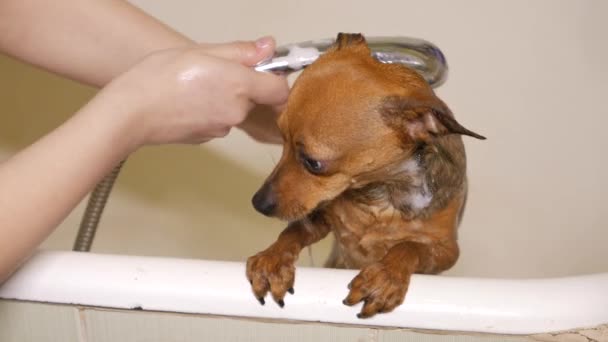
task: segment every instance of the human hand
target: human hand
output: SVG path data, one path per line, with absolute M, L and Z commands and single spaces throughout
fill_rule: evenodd
M 244 121 L 240 124 L 237 127 L 243 130 L 251 137 L 257 141 L 265 143 L 282 144 L 283 140 L 281 133 L 276 122 L 278 115 L 283 109 L 284 105 L 277 106 L 257 105 L 250 113 Z
M 286 101 L 289 90 L 285 78 L 267 73 L 256 72 L 250 67 L 272 55 L 275 45 L 273 39 L 265 38 L 256 42 L 240 42 L 225 44 L 210 44 L 159 51 L 150 55 L 105 87 L 90 104 L 108 106 L 116 119 L 127 123 L 132 140 L 132 150 L 146 144 L 181 143 L 201 143 L 227 134 L 232 127 L 243 123 L 245 127 L 253 127 L 249 124 L 257 120 L 244 121 L 256 104 L 280 108 Z M 259 132 L 259 125 L 253 124 Z

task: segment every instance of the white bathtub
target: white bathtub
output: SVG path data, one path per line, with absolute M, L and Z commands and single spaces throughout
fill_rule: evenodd
M 430 335 L 425 338 L 442 339 L 434 333 L 459 335 L 477 333 L 476 339 L 503 340 L 508 337 L 522 340 L 535 338 L 548 340 L 556 336 L 588 336 L 593 341 L 606 341 L 608 330 L 603 324 L 608 323 L 608 273 L 583 276 L 546 279 L 494 279 L 414 275 L 405 303 L 393 312 L 364 320 L 356 318 L 357 307 L 347 307 L 340 302 L 347 293 L 346 284 L 356 275 L 355 271 L 300 267 L 297 272 L 295 294 L 286 298 L 286 306 L 282 308 L 270 301 L 262 307 L 253 296 L 244 274 L 244 263 L 170 258 L 143 257 L 48 251 L 38 253 L 14 276 L 0 288 L 0 299 L 20 301 L 10 303 L 14 306 L 23 301 L 69 305 L 86 311 L 96 308 L 132 310 L 131 314 L 146 317 L 144 311 L 206 315 L 210 321 L 224 317 L 257 319 L 251 323 L 264 326 L 266 320 L 288 324 L 306 323 L 341 324 L 333 330 L 350 331 L 361 326 L 376 334 L 383 329 L 413 329 Z M 234 329 L 222 332 L 226 340 L 255 337 L 237 323 Z M 8 325 L 9 321 L 0 320 L 0 337 L 13 338 L 21 333 Z M 73 324 L 81 329 L 80 333 L 88 333 L 87 315 L 77 315 Z M 131 334 L 142 338 L 149 335 L 136 328 Z M 179 331 L 180 336 L 194 338 L 201 336 Z M 8 303 L 0 301 L 0 319 L 3 308 Z M 402 338 L 411 336 L 412 332 L 402 331 Z M 159 335 L 152 334 L 151 338 L 158 339 Z M 331 340 L 328 335 L 321 340 Z M 391 331 L 396 337 L 399 331 Z

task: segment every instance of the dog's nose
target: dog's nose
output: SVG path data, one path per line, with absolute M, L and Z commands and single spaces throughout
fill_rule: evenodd
M 252 203 L 255 209 L 259 212 L 267 216 L 271 216 L 274 212 L 277 204 L 275 196 L 270 185 L 267 183 L 262 186 L 262 188 L 252 197 Z

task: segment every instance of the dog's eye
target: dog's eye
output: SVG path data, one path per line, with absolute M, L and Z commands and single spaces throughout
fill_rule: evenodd
M 322 173 L 324 170 L 324 165 L 321 161 L 315 160 L 303 154 L 302 153 L 301 158 L 302 162 L 304 166 L 310 173 L 317 174 Z

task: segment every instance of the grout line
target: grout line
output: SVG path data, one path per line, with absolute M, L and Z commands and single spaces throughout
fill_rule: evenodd
M 78 342 L 87 342 L 88 338 L 88 332 L 87 328 L 86 319 L 85 308 L 83 307 L 76 306 L 75 308 L 76 318 L 78 338 Z
M 376 329 L 373 328 L 369 329 L 369 341 L 372 342 L 377 342 L 379 337 L 379 333 L 380 333 L 379 329 Z

